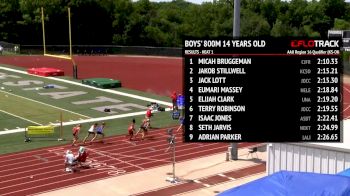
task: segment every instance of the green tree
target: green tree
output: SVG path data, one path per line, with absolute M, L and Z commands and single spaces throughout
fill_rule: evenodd
M 19 1 L 17 0 L 3 0 L 1 1 L 0 2 L 0 40 L 1 40 L 18 43 L 20 41 L 19 38 L 19 28 L 16 20 L 20 20 L 21 16 L 19 11 L 18 13 L 19 5 Z
M 241 36 L 264 36 L 269 35 L 270 31 L 270 26 L 266 20 L 264 18 L 257 14 L 248 10 L 243 9 L 242 11 L 241 24 L 241 32 L 240 30 Z
M 350 30 L 350 22 L 345 20 L 336 18 L 335 20 L 333 29 L 338 30 Z

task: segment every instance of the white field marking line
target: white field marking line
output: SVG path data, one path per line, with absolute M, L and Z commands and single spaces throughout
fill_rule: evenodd
M 78 183 L 73 184 L 75 185 L 71 185 L 63 186 L 66 188 L 75 186 L 90 183 L 88 182 L 93 182 L 101 180 L 107 179 L 111 178 L 108 176 L 103 178 L 98 179 L 88 180 L 84 182 Z M 32 194 L 30 195 L 36 195 L 44 193 L 51 192 L 55 190 L 59 190 L 63 188 L 64 187 L 58 187 L 60 188 L 55 188 L 50 190 L 44 191 L 38 193 Z M 223 152 L 218 152 L 220 153 L 215 153 L 208 155 L 202 156 L 199 158 L 203 158 L 215 155 L 221 154 Z M 164 166 L 164 164 L 162 165 L 155 166 L 148 168 L 146 169 L 152 169 L 162 167 Z M 193 158 L 181 161 L 180 162 L 188 161 L 198 159 L 198 157 L 194 157 L 196 158 Z M 140 171 L 138 170 L 134 170 L 136 171 L 127 172 L 127 174 L 130 174 L 135 173 Z M 243 148 L 248 148 L 251 146 L 247 146 Z M 150 192 L 151 191 L 147 191 L 145 192 L 141 192 L 144 193 Z M 124 168 L 120 168 L 120 169 L 124 169 L 129 167 L 130 166 Z M 141 193 L 137 193 L 140 194 L 142 194 Z M 260 172 L 263 173 L 265 172 Z
M 23 183 L 18 183 L 14 185 L 8 186 L 7 186 L 0 188 L 0 190 L 3 189 L 4 189 L 17 186 L 20 185 L 26 184 L 38 181 L 42 181 L 45 180 L 62 176 L 67 175 L 67 174 L 53 176 L 51 176 L 47 178 L 41 178 L 37 180 L 32 181 Z M 120 167 L 120 169 L 123 169 L 131 167 L 137 167 L 141 169 L 142 170 L 144 170 L 144 168 L 131 164 L 128 164 L 131 166 L 125 167 Z M 86 175 L 80 177 L 85 177 L 93 175 L 101 174 L 107 171 L 102 171 L 104 172 L 99 172 Z M 140 164 L 141 165 L 153 163 L 153 161 L 149 162 Z M 113 164 L 106 164 L 112 166 L 119 164 L 120 163 L 117 163 Z M 208 150 L 203 150 L 205 151 L 214 150 L 212 149 L 206 149 Z M 65 180 L 61 180 L 58 182 L 67 181 Z M 116 159 L 112 157 L 113 161 L 114 160 Z M 47 183 L 42 186 L 48 185 Z M 27 190 L 28 188 L 26 189 L 21 189 L 23 190 Z M 195 152 L 195 154 L 198 153 L 200 152 Z M 74 179 L 81 178 L 79 177 L 78 177 Z M 187 155 L 183 155 L 183 156 L 187 156 L 188 154 Z M 54 183 L 50 183 L 48 184 L 52 184 Z M 177 156 L 180 157 L 182 156 Z M 202 150 L 201 152 L 203 152 Z M 191 154 L 193 154 L 192 152 Z M 146 169 L 148 169 L 147 167 Z M 68 175 L 70 175 L 69 173 Z M 39 185 L 38 187 L 40 187 Z M 17 190 L 16 192 L 18 192 Z
M 3 175 L 2 176 L 2 177 L 6 177 L 19 174 L 26 173 L 30 171 L 31 172 L 43 169 L 46 169 L 54 167 L 60 167 L 61 169 L 62 165 L 60 162 L 60 164 L 48 166 L 49 167 L 42 167 L 35 169 L 30 170 L 21 172 L 17 172 L 13 174 Z M 63 158 L 62 160 L 56 160 L 50 161 L 43 163 L 27 166 L 30 167 L 42 164 L 46 164 L 59 161 L 62 162 Z M 195 153 L 191 153 L 177 156 L 178 158 L 181 157 L 193 154 L 200 153 L 198 152 L 193 152 Z M 93 156 L 89 158 L 93 159 L 102 158 L 106 156 Z M 200 152 L 213 150 L 214 149 L 222 148 L 222 146 L 218 147 L 205 150 L 200 151 Z M 113 159 L 101 160 L 102 161 L 98 160 L 100 162 L 105 162 L 114 160 L 114 157 Z M 149 162 L 138 164 L 140 165 L 152 163 L 157 162 L 155 161 L 151 161 Z M 113 165 L 122 164 L 122 162 L 118 163 L 110 164 L 108 165 Z M 15 168 L 9 170 L 23 169 L 23 167 L 19 167 L 21 168 Z M 189 150 L 189 149 L 183 149 L 185 150 L 176 151 L 179 152 Z M 212 145 L 217 145 L 217 143 L 213 143 Z M 163 155 L 166 155 L 168 153 L 163 153 Z M 155 157 L 156 156 L 151 156 L 151 157 Z M 200 147 L 196 147 L 194 148 L 198 148 Z M 192 148 L 190 149 L 191 151 L 192 149 Z M 8 170 L 7 170 L 5 171 L 10 171 Z M 155 155 L 157 156 L 159 155 Z M 0 183 L 1 185 L 1 181 Z M 132 166 L 133 168 L 133 165 Z
M 0 135 L 12 134 L 13 133 L 24 132 L 25 130 L 25 128 L 21 128 L 19 129 L 15 129 L 3 131 L 0 131 Z
M 52 154 L 53 151 L 60 150 L 72 147 L 69 145 L 64 145 L 66 146 L 50 148 L 46 149 L 39 149 L 35 151 L 31 152 L 32 151 L 25 152 L 20 154 L 21 155 L 30 153 L 30 155 L 26 156 L 18 156 L 19 154 L 14 154 L 6 156 L 0 157 L 0 159 L 4 158 L 4 160 L 0 162 L 3 166 L 3 163 L 20 159 L 26 159 L 24 158 L 29 157 L 31 158 L 33 153 L 38 151 L 40 152 L 41 151 L 44 153 L 36 153 L 36 155 L 39 155 Z M 124 138 L 122 137 L 110 137 L 103 140 L 107 141 L 112 140 L 113 142 L 108 143 L 113 145 L 111 146 L 98 146 L 94 148 L 98 149 L 115 148 L 119 146 L 125 146 L 123 147 L 117 149 L 119 150 L 127 148 L 128 150 L 130 147 L 131 146 L 126 146 L 124 145 L 126 144 L 119 142 L 124 140 Z M 159 135 L 163 136 L 162 132 L 161 134 L 160 132 L 164 129 L 159 129 L 153 132 L 155 133 L 152 133 L 151 131 L 150 135 Z M 158 140 L 153 143 L 154 144 L 156 144 L 160 142 L 163 144 L 164 141 Z M 148 143 L 142 143 L 138 145 L 141 147 L 145 145 L 148 145 Z M 12 158 L 12 159 L 8 157 L 14 157 L 12 156 L 16 156 L 19 158 Z M 179 143 L 182 144 L 182 143 L 183 142 Z
M 28 98 L 21 96 L 11 93 L 10 93 L 6 91 L 0 90 L 0 92 L 6 93 L 11 95 L 17 97 L 31 101 L 37 103 L 48 106 L 54 108 L 71 113 L 81 116 L 88 118 L 92 118 L 91 117 L 84 115 L 74 112 L 72 112 L 72 111 L 57 107 L 58 106 L 55 106 L 48 104 L 38 101 Z M 0 68 L 1 70 L 1 66 Z
M 104 117 L 100 117 L 88 119 L 75 121 L 67 122 L 63 122 L 63 126 L 78 124 L 93 122 L 97 121 L 101 121 L 112 120 L 120 118 L 130 117 L 138 115 L 145 115 L 145 112 L 143 111 L 139 111 L 141 112 L 135 112 L 123 114 L 115 115 Z M 59 123 L 55 123 L 52 125 L 58 126 L 61 124 Z M 171 110 L 170 108 L 166 108 L 166 111 L 170 111 Z M 152 113 L 158 113 L 158 111 L 156 111 Z
M 101 121 L 112 120 L 120 118 L 130 117 L 138 115 L 145 115 L 145 112 L 143 111 L 141 112 L 137 112 L 122 114 L 110 116 L 105 117 L 89 118 L 91 119 L 80 120 L 67 122 L 63 122 L 62 125 L 63 126 L 75 125 L 78 124 L 87 123 Z M 0 134 L 1 135 L 3 135 L 13 133 L 22 132 L 26 130 L 23 128 L 19 129 L 17 129 L 5 131 L 1 131 Z M 60 123 L 53 123 L 50 125 L 56 126 L 60 126 Z M 171 111 L 171 109 L 170 108 L 166 108 L 165 111 Z M 155 111 L 152 113 L 157 113 L 160 111 Z
M 44 78 L 70 84 L 74 85 L 81 86 L 88 88 L 94 89 L 96 90 L 110 93 L 123 96 L 141 100 L 149 102 L 154 102 L 167 106 L 172 106 L 172 103 L 158 100 L 150 98 L 140 96 L 127 93 L 121 92 L 114 90 L 106 89 L 102 89 L 76 82 L 53 77 L 46 77 L 35 75 L 28 74 L 27 72 L 23 71 L 0 66 L 0 69 L 6 70 L 27 75 L 36 76 L 34 77 Z
M 43 125 L 39 123 L 25 118 L 11 113 L 7 112 L 3 110 L 0 110 L 0 112 L 2 112 L 9 115 L 13 116 L 17 118 L 19 118 L 26 121 L 39 125 Z

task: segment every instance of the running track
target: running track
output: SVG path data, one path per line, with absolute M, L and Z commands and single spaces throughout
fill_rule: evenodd
M 82 169 L 78 172 L 73 174 L 64 172 L 64 154 L 67 149 L 71 149 L 76 154 L 79 147 L 72 147 L 69 145 L 40 149 L 37 150 L 5 155 L 0 156 L 0 162 L 1 166 L 0 175 L 0 195 L 4 196 L 13 195 L 26 195 L 39 193 L 87 182 L 94 181 L 114 176 L 126 174 L 164 165 L 171 164 L 171 156 L 170 152 L 164 152 L 168 147 L 166 140 L 167 136 L 166 129 L 159 129 L 150 132 L 149 140 L 130 142 L 123 136 L 106 138 L 104 144 L 96 142 L 92 145 L 85 146 L 90 152 L 88 159 L 92 168 Z M 224 143 L 207 143 L 203 144 L 193 143 L 184 143 L 178 139 L 177 142 L 177 162 L 183 161 L 213 154 L 220 153 L 226 150 L 228 145 Z M 240 148 L 252 145 L 252 143 L 239 143 Z M 182 137 L 178 134 L 178 138 Z

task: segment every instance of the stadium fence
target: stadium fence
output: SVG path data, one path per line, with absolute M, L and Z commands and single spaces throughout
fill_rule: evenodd
M 73 54 L 78 55 L 138 55 L 165 56 L 182 57 L 182 48 L 162 47 L 138 46 L 131 46 L 109 45 L 72 45 Z M 26 54 L 30 55 L 39 54 L 43 54 L 43 45 L 21 45 L 21 54 Z M 69 45 L 46 45 L 46 49 L 48 53 L 53 54 L 60 55 L 69 53 Z
M 0 46 L 3 47 L 3 53 L 4 55 L 9 54 L 20 54 L 20 45 L 18 44 L 10 43 L 2 41 L 0 41 Z

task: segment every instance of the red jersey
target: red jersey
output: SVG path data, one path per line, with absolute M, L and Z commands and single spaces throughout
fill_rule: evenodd
M 79 154 L 78 158 L 77 158 L 79 162 L 85 162 L 88 155 L 88 153 L 89 152 L 85 151 L 81 154 Z
M 74 135 L 78 134 L 80 130 L 80 127 L 73 127 L 72 131 Z
M 172 100 L 172 101 L 176 101 L 177 99 L 177 95 L 178 94 L 174 93 L 170 96 Z
M 146 117 L 149 118 L 153 115 L 152 114 L 151 109 L 148 109 L 146 113 Z

